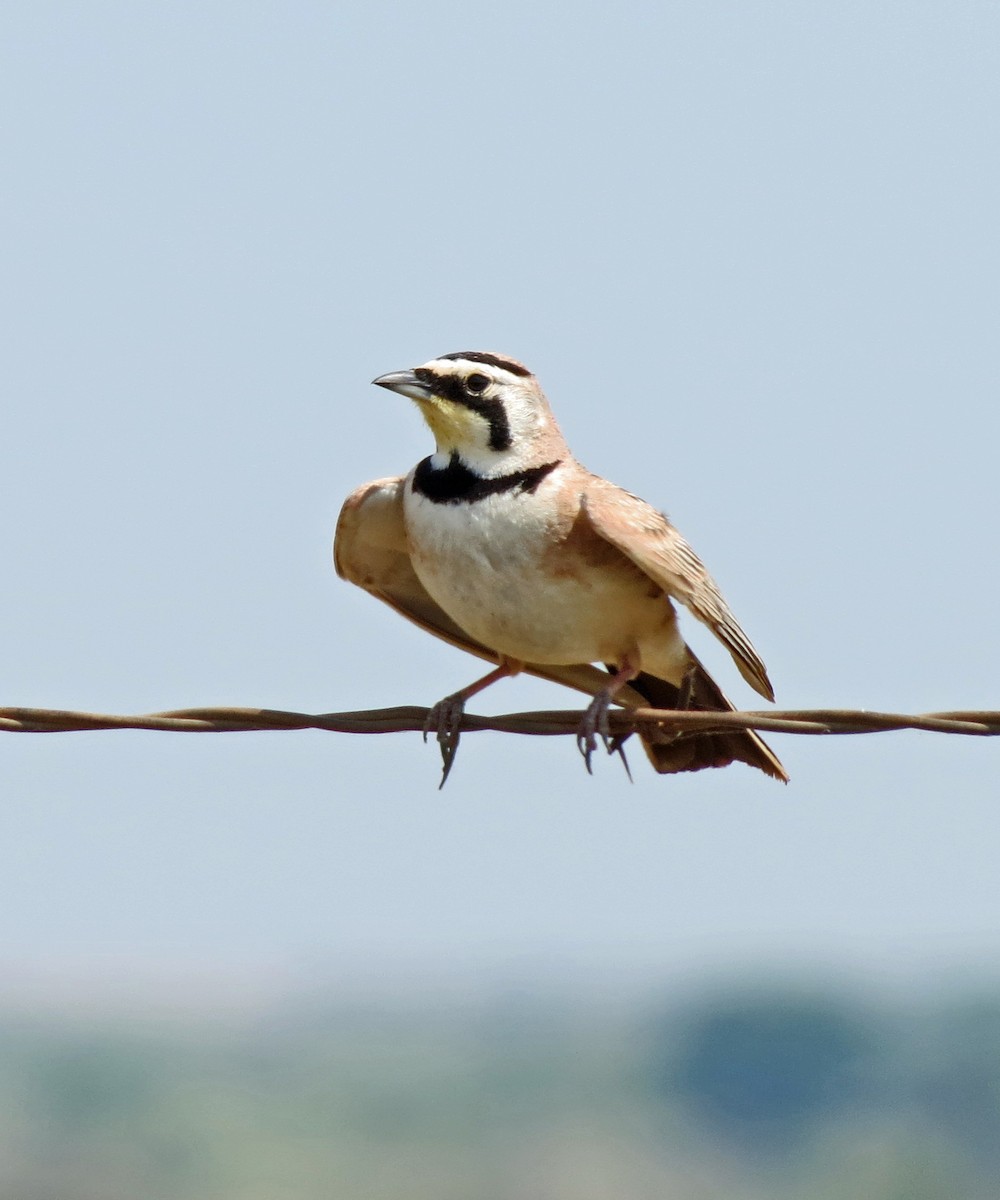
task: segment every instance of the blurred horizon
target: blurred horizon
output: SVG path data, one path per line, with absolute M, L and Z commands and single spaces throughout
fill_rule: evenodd
M 139 1011 L 16 1012 L 0 1002 L 0 1094 L 7 1114 L 0 1126 L 0 1183 L 11 1195 L 79 1200 L 135 1196 L 240 1198 L 356 1194 L 387 1200 L 548 1195 L 577 1200 L 623 1194 L 689 1200 L 795 1200 L 805 1192 L 835 1200 L 989 1200 L 1000 1181 L 995 1133 L 1000 1115 L 1000 1002 L 995 989 L 937 1000 L 885 1000 L 812 986 L 730 980 L 684 996 L 589 1002 L 586 996 L 506 989 L 463 998 L 426 997 L 357 1003 L 317 992 L 264 1004 L 257 1010 Z
M 545 961 L 527 958 L 435 963 L 422 959 L 404 963 L 369 958 L 308 965 L 258 961 L 197 963 L 188 958 L 158 962 L 104 959 L 31 966 L 23 962 L 0 964 L 0 1011 L 46 1010 L 56 1017 L 78 1011 L 94 1014 L 132 1009 L 139 1015 L 176 1013 L 179 1020 L 196 1019 L 215 1009 L 253 1014 L 273 1005 L 296 1004 L 320 997 L 333 1004 L 382 1003 L 395 1007 L 431 1005 L 436 1001 L 474 1005 L 494 996 L 519 995 L 544 1001 L 574 1000 L 593 1008 L 635 1007 L 653 999 L 668 1005 L 741 987 L 750 992 L 770 989 L 803 990 L 885 1006 L 949 1004 L 959 997 L 1000 995 L 1000 973 L 972 960 L 897 968 L 893 973 L 865 968 L 856 962 L 794 956 L 783 959 L 734 960 L 630 969 L 615 959 Z

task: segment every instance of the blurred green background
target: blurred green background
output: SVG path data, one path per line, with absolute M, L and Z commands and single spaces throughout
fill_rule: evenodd
M 213 1014 L 94 1015 L 6 1013 L 0 1026 L 0 1194 L 24 1200 L 122 1200 L 138 1196 L 169 1200 L 315 1200 L 332 1195 L 394 1200 L 670 1198 L 674 1200 L 759 1200 L 808 1196 L 831 1200 L 993 1200 L 1000 1190 L 1000 1004 L 995 993 L 915 1004 L 771 983 L 749 988 L 745 980 L 669 1001 L 651 996 L 613 1005 L 576 996 L 525 992 L 333 1003 L 316 996 Z

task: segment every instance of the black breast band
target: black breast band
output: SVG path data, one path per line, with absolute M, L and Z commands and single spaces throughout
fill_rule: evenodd
M 545 477 L 560 464 L 559 460 L 498 477 L 481 477 L 461 462 L 456 453 L 452 455 L 447 466 L 443 468 L 434 468 L 430 456 L 419 463 L 413 476 L 413 491 L 434 503 L 471 503 L 493 495 L 511 492 L 533 493 Z

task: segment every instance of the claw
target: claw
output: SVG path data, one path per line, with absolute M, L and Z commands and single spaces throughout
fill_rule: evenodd
M 626 734 L 614 737 L 609 745 L 607 746 L 608 754 L 612 755 L 616 754 L 620 757 L 628 779 L 630 783 L 634 783 L 629 764 L 624 749 L 624 745 L 631 733 Z
M 584 758 L 585 764 L 588 774 L 593 775 L 591 759 L 593 753 L 596 749 L 597 743 L 592 731 L 588 730 L 585 733 L 582 728 L 578 731 L 576 740 L 578 750 Z
M 434 731 L 442 755 L 443 769 L 439 790 L 444 787 L 454 762 L 460 739 L 460 728 L 466 697 L 460 692 L 446 697 L 437 703 L 430 709 L 423 727 L 423 739 L 426 744 L 428 732 Z

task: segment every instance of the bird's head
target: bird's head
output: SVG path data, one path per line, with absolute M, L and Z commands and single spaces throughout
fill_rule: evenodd
M 547 402 L 533 374 L 517 360 L 488 352 L 468 351 L 444 355 L 413 369 L 389 373 L 376 378 L 373 383 L 415 400 L 436 440 L 438 454 L 457 457 L 484 474 L 529 465 L 538 459 L 554 457 L 553 449 L 562 451 L 566 448 Z

